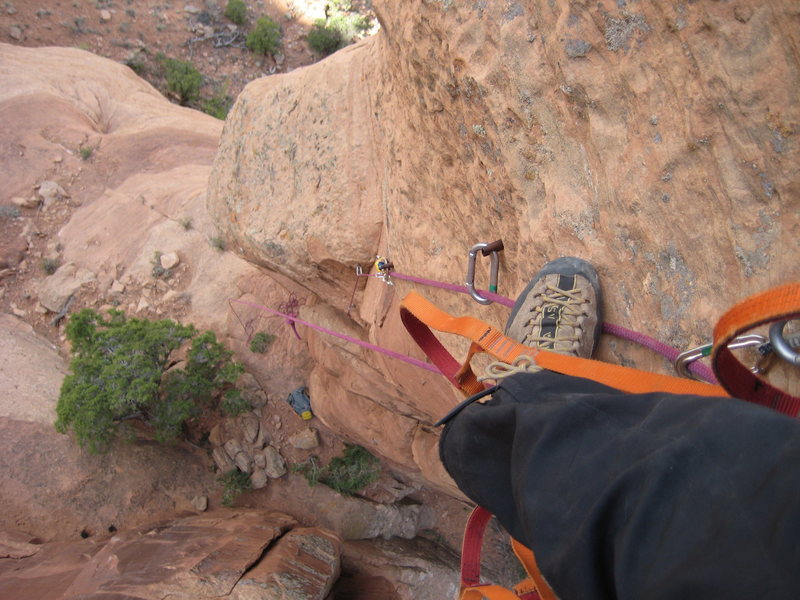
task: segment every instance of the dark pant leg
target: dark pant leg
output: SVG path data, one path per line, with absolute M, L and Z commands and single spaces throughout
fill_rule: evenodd
M 439 443 L 442 461 L 461 489 L 478 504 L 492 512 L 513 536 L 535 551 L 541 571 L 561 598 L 720 598 L 800 598 L 800 423 L 775 412 L 734 399 L 681 396 L 660 393 L 632 395 L 580 378 L 546 372 L 508 377 L 486 405 L 472 404 L 448 424 Z

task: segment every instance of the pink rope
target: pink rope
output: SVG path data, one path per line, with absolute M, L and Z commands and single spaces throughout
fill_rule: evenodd
M 442 374 L 436 366 L 409 356 L 366 342 L 354 337 L 339 333 L 303 320 L 294 315 L 280 312 L 269 308 L 265 306 L 238 299 L 230 299 L 230 303 L 234 302 L 252 307 L 276 316 L 282 317 L 293 325 L 297 323 L 318 331 L 344 340 L 368 349 L 438 374 Z
M 603 331 L 616 337 L 634 342 L 655 352 L 667 358 L 673 364 L 681 351 L 650 336 L 610 323 L 603 323 Z M 466 294 L 470 293 L 466 286 L 451 284 L 390 271 L 390 277 L 428 286 Z M 689 365 L 688 369 L 708 383 L 717 384 L 718 381 L 709 365 L 696 361 Z M 480 295 L 499 304 L 513 308 L 515 301 L 495 293 L 484 290 L 478 290 Z M 360 274 L 364 277 L 377 276 L 374 274 Z
M 278 306 L 278 311 L 295 319 L 298 315 L 300 306 L 304 305 L 306 299 L 298 299 L 294 293 L 290 293 L 289 299 Z M 294 334 L 298 340 L 302 340 L 296 328 L 295 321 L 287 318 L 285 321 L 292 329 Z

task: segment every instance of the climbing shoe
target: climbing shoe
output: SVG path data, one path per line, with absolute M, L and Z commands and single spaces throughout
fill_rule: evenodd
M 587 358 L 591 357 L 599 339 L 602 327 L 602 299 L 598 275 L 594 268 L 587 261 L 572 257 L 562 257 L 547 263 L 535 276 L 518 298 L 506 324 L 506 335 L 530 347 Z

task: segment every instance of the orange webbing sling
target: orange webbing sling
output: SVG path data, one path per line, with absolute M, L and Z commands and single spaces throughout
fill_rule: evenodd
M 522 354 L 530 355 L 539 366 L 557 372 L 587 378 L 630 393 L 662 392 L 708 396 L 733 396 L 772 408 L 795 418 L 800 411 L 800 399 L 772 386 L 765 378 L 753 373 L 738 360 L 726 346 L 731 340 L 753 327 L 774 322 L 800 318 L 800 283 L 791 283 L 753 296 L 734 306 L 720 320 L 714 330 L 713 367 L 721 386 L 670 376 L 651 373 L 635 369 L 527 347 L 507 337 L 490 325 L 471 317 L 453 317 L 414 292 L 409 293 L 401 304 L 401 318 L 406 328 L 424 352 L 446 377 L 468 397 L 481 392 L 485 386 L 478 381 L 469 365 L 475 353 L 486 352 L 497 360 L 509 363 Z M 462 551 L 462 564 L 460 600 L 479 600 L 484 597 L 493 600 L 550 600 L 556 598 L 539 571 L 532 551 L 513 539 L 513 548 L 529 576 L 512 591 L 499 586 L 480 583 L 480 552 L 485 526 L 492 514 L 477 506 L 470 518 L 466 529 Z M 460 365 L 431 332 L 431 328 L 441 332 L 457 334 L 468 338 L 472 342 L 464 363 Z
M 633 393 L 657 391 L 708 396 L 727 396 L 725 390 L 721 387 L 693 380 L 641 371 L 633 368 L 527 347 L 507 337 L 495 328 L 480 320 L 472 317 L 454 317 L 441 310 L 417 293 L 411 291 L 401 303 L 401 318 L 408 331 L 436 366 L 467 396 L 480 392 L 484 387 L 477 380 L 470 366 L 471 359 L 476 353 L 485 352 L 497 360 L 509 363 L 522 354 L 530 355 L 539 366 L 556 372 L 588 378 L 618 389 Z M 454 360 L 430 330 L 431 328 L 441 332 L 456 334 L 466 337 L 472 341 L 466 360 L 456 371 L 451 371 Z

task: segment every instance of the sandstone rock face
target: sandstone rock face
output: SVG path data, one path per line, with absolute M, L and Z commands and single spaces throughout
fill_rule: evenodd
M 437 600 L 457 597 L 459 581 L 458 558 L 421 538 L 409 541 L 396 539 L 390 540 L 356 541 L 346 542 L 346 555 L 348 559 L 344 566 L 355 571 L 357 581 L 372 577 L 377 580 L 374 585 L 378 589 L 380 581 L 400 582 L 393 586 L 393 595 L 375 595 L 374 598 L 397 598 L 397 600 Z
M 44 600 L 92 597 L 118 597 L 159 600 L 167 596 L 178 599 L 227 598 L 233 600 L 266 599 L 324 599 L 339 574 L 341 544 L 336 536 L 323 529 L 293 529 L 295 521 L 283 514 L 241 510 L 220 512 L 182 518 L 116 535 L 104 541 L 37 545 L 24 542 L 20 536 L 0 535 L 0 551 L 7 556 L 14 554 L 11 558 L 0 557 L 0 596 L 7 598 L 35 597 Z
M 339 575 L 340 565 L 341 543 L 337 537 L 324 529 L 314 528 L 296 528 L 281 538 L 263 559 L 238 582 L 231 596 L 232 600 L 324 600 Z
M 798 218 L 800 109 L 794 97 L 800 81 L 797 56 L 799 7 L 790 1 L 770 4 L 697 2 L 664 7 L 658 3 L 567 3 L 524 0 L 503 3 L 376 0 L 381 33 L 306 69 L 257 81 L 244 89 L 226 124 L 210 182 L 208 207 L 227 236 L 248 260 L 291 278 L 321 299 L 309 315 L 365 340 L 407 353 L 416 353 L 399 323 L 396 304 L 413 287 L 399 280 L 393 288 L 370 277 L 347 318 L 357 263 L 366 268 L 378 254 L 390 257 L 399 272 L 455 283 L 463 278 L 466 251 L 476 242 L 505 241 L 499 291 L 513 297 L 542 263 L 563 254 L 591 259 L 603 278 L 608 321 L 639 329 L 681 348 L 706 342 L 716 319 L 738 299 L 799 276 L 800 222 Z M 429 480 L 448 486 L 425 425 L 444 413 L 458 398 L 435 376 L 313 333 L 306 335 L 316 364 L 309 386 L 316 416 L 397 464 L 422 471 Z M 462 296 L 426 289 L 423 293 L 451 312 L 472 314 L 502 326 L 508 313 L 498 306 L 483 307 Z M 659 371 L 665 368 L 660 358 L 612 340 L 604 340 L 599 357 Z M 478 284 L 486 277 L 485 265 L 479 265 Z
M 67 370 L 66 366 L 55 348 L 44 339 L 36 334 L 31 327 L 19 319 L 9 315 L 0 315 L 0 418 L 5 418 L 39 423 L 51 427 L 55 419 L 55 408 L 62 380 Z

